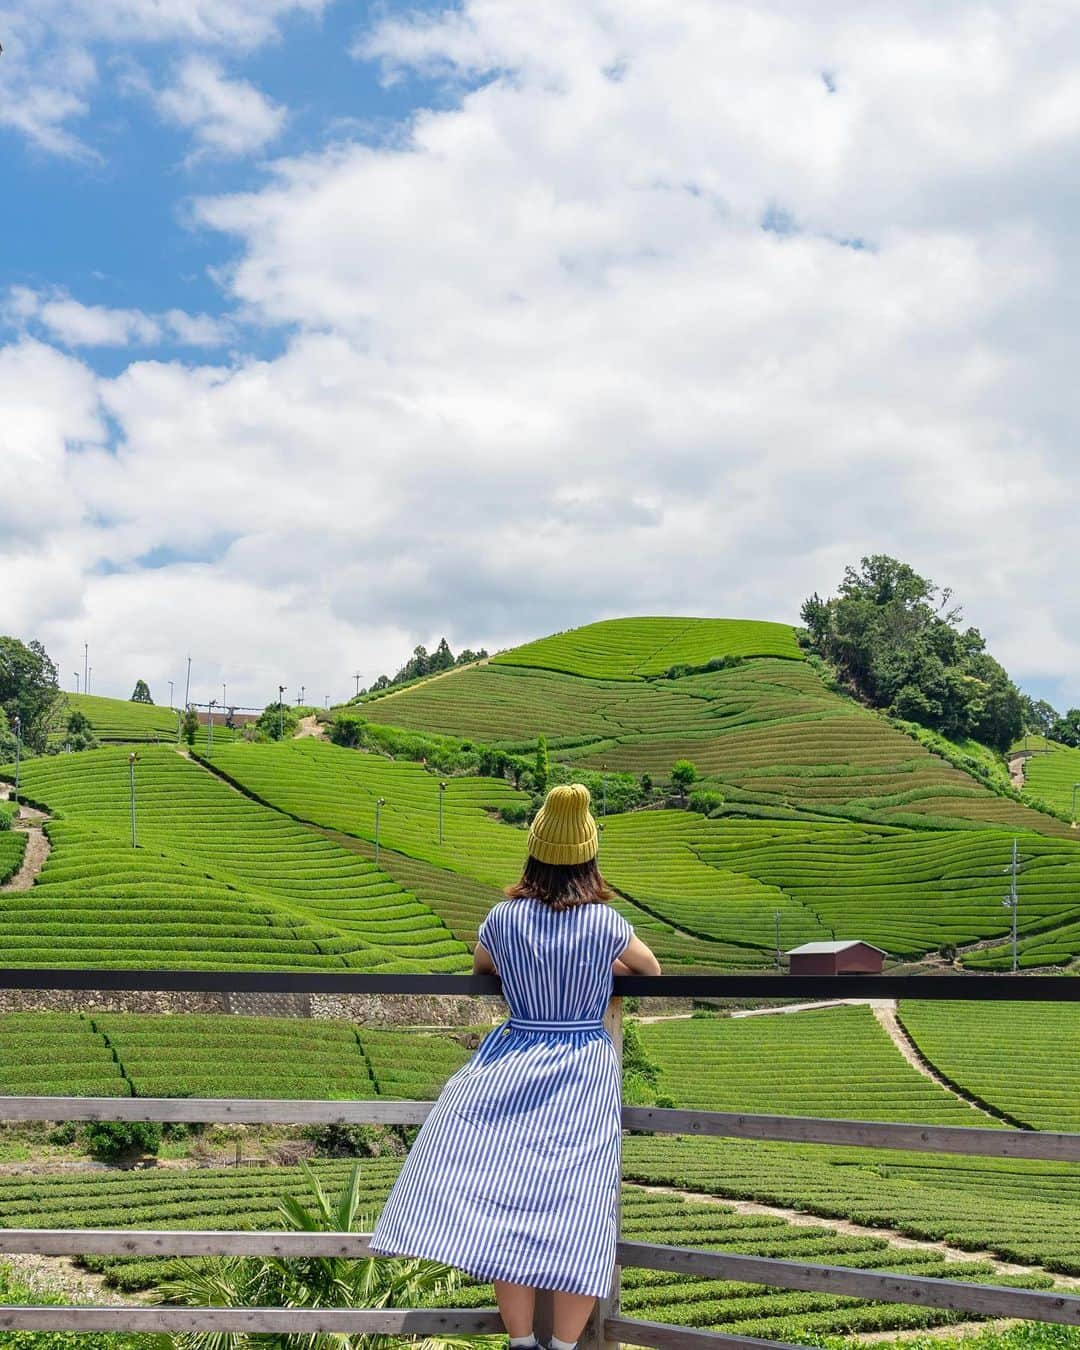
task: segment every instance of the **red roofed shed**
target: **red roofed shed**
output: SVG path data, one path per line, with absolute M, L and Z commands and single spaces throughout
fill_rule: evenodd
M 789 960 L 789 973 L 793 975 L 828 976 L 847 974 L 881 974 L 886 951 L 861 940 L 807 942 L 787 952 Z

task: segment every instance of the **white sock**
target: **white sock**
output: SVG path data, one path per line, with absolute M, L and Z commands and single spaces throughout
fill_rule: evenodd
M 516 1350 L 520 1347 L 530 1347 L 538 1345 L 534 1334 L 531 1333 L 522 1337 L 513 1337 L 509 1338 L 509 1345 Z
M 566 1342 L 552 1336 L 549 1341 L 550 1350 L 574 1350 L 578 1342 Z

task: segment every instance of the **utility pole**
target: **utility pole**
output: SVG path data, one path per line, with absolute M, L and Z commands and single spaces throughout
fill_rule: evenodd
M 78 696 L 80 686 L 80 673 L 77 671 L 73 672 L 76 682 L 76 692 Z
M 376 802 L 375 827 L 375 864 L 378 868 L 380 857 L 380 837 L 381 809 L 385 803 L 385 798 L 379 797 Z
M 1011 909 L 1012 922 L 1011 927 L 1012 962 L 1012 973 L 1016 973 L 1018 969 L 1017 937 L 1018 933 L 1018 899 L 1017 876 L 1018 865 L 1017 848 L 1017 841 L 1014 837 L 1012 849 L 1011 867 L 1004 869 L 1011 872 L 1010 892 L 1002 901 L 1004 907 Z
M 222 687 L 223 691 L 223 695 L 221 703 L 223 710 L 227 705 L 226 691 L 227 687 L 225 682 L 223 681 Z
M 84 692 L 88 694 L 89 690 L 89 677 L 92 673 L 92 667 L 88 667 L 85 685 Z
M 187 673 L 185 689 L 185 708 L 189 705 L 190 684 L 191 662 L 190 654 L 187 659 Z
M 168 682 L 170 690 L 170 709 L 172 709 L 174 705 L 174 681 L 170 680 Z
M 284 721 L 283 714 L 283 695 L 288 686 L 279 685 L 279 740 L 283 740 L 283 725 Z
M 358 697 L 359 695 L 359 681 L 361 677 L 361 672 L 357 672 L 354 676 L 356 687 L 355 696 Z
M 211 699 L 208 704 L 208 723 L 207 750 L 208 756 L 212 750 L 213 730 L 213 709 L 216 704 L 216 699 Z
M 16 741 L 15 778 L 14 793 L 16 801 L 18 801 L 20 782 L 21 748 L 21 715 L 15 714 L 13 718 L 13 723 Z
M 88 693 L 89 687 L 88 647 L 88 643 L 84 642 L 84 675 L 83 688 L 85 693 Z
M 443 817 L 443 802 L 447 784 L 445 781 L 440 781 L 439 786 L 439 843 L 442 847 L 444 840 Z

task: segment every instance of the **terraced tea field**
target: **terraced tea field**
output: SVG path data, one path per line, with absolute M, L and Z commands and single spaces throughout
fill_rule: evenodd
M 466 946 L 454 938 L 435 913 L 364 858 L 247 799 L 170 748 L 148 746 L 137 767 L 138 848 L 131 848 L 127 756 L 113 748 L 27 762 L 25 793 L 63 815 L 48 826 L 54 848 L 33 891 L 0 896 L 0 957 L 6 964 L 174 966 L 248 968 L 464 969 L 471 964 Z
M 983 1003 L 904 1000 L 899 1009 L 900 1020 L 924 1057 L 948 1080 L 1030 1129 L 1080 1132 L 1080 1007 L 1074 1004 Z
M 607 818 L 602 845 L 603 867 L 614 883 L 639 903 L 692 931 L 702 930 L 721 941 L 745 941 L 765 950 L 773 947 L 773 913 L 779 912 L 784 948 L 816 937 L 861 938 L 879 945 L 893 956 L 913 956 L 945 944 L 962 945 L 1006 935 L 1010 919 L 1001 904 L 1004 870 L 1010 860 L 1013 835 L 994 830 L 932 831 L 871 826 L 705 818 L 690 812 L 640 812 Z M 1080 849 L 1071 842 L 1028 833 L 1020 836 L 1020 930 L 1026 942 L 1057 941 L 1062 962 L 1080 953 L 1080 935 L 1072 921 L 1080 916 Z M 964 958 L 981 967 L 993 958 L 983 949 Z
M 525 799 L 506 783 L 472 777 L 449 778 L 444 800 L 444 844 L 438 844 L 439 780 L 415 763 L 396 761 L 308 739 L 275 745 L 238 744 L 214 754 L 213 768 L 278 810 L 370 842 L 374 839 L 376 802 L 381 796 L 380 840 L 387 849 L 386 868 L 410 885 L 461 934 L 468 932 L 472 938 L 496 891 L 519 876 L 526 852 L 526 831 L 491 819 L 497 806 Z M 720 935 L 718 925 L 687 925 L 677 902 L 669 913 L 636 904 L 634 891 L 615 904 L 654 949 L 662 962 L 704 969 L 740 969 L 767 964 L 772 954 L 753 944 L 761 925 L 748 935 L 744 930 L 752 902 L 745 895 L 760 889 L 749 883 L 742 886 L 743 898 L 730 896 L 732 918 Z M 697 870 L 697 896 L 711 886 L 715 908 L 719 882 L 713 869 L 701 870 L 692 857 L 679 855 L 667 880 Z M 406 864 L 398 874 L 395 855 L 405 855 L 441 869 L 446 880 L 423 876 Z M 452 878 L 460 873 L 488 889 L 469 888 L 467 895 L 455 895 Z M 678 813 L 664 819 L 701 820 Z M 609 868 L 605 841 L 602 865 Z
M 741 1018 L 703 1017 L 642 1024 L 638 1031 L 650 1059 L 661 1068 L 660 1091 L 673 1097 L 679 1107 L 705 1110 L 975 1126 L 995 1123 L 925 1077 L 903 1060 L 868 1006 L 844 1006 L 784 1015 L 772 1014 Z
M 1080 1182 L 1075 1165 L 1001 1160 L 713 1138 L 630 1135 L 623 1140 L 624 1180 L 677 1187 L 723 1198 L 744 1199 L 891 1230 L 908 1237 L 945 1242 L 970 1252 L 990 1251 L 1003 1260 L 1037 1265 L 1070 1275 L 1080 1275 Z
M 403 1029 L 386 1032 L 333 1020 L 205 1014 L 31 1013 L 0 1015 L 0 1092 L 6 1095 L 258 1097 L 324 1099 L 364 1099 L 378 1096 L 422 1100 L 433 1100 L 448 1077 L 470 1057 L 461 1032 L 434 1034 Z
M 26 845 L 26 835 L 20 831 L 5 830 L 0 832 L 0 886 L 8 881 L 19 869 L 21 865 Z
M 632 680 L 662 674 L 675 665 L 700 666 L 718 658 L 768 655 L 803 660 L 792 629 L 786 624 L 747 620 L 649 617 L 605 620 L 532 642 L 492 658 L 494 663 L 554 670 L 587 677 Z
M 1072 818 L 1075 811 L 1080 811 L 1080 750 L 1039 739 L 1043 749 L 1025 759 L 1025 790 L 1047 801 Z M 1033 746 L 1036 738 L 1031 738 Z
M 754 804 L 768 813 L 945 827 L 1002 826 L 1068 836 L 1068 825 L 1010 798 L 996 794 L 877 715 L 832 692 L 806 661 L 769 658 L 749 659 L 736 666 L 677 679 L 587 678 L 516 663 L 521 647 L 488 664 L 465 669 L 360 705 L 362 716 L 383 724 L 471 739 L 526 753 L 542 733 L 558 759 L 588 767 L 643 773 L 665 780 L 675 759 L 690 758 L 707 784 L 720 788 L 737 810 Z M 559 640 L 569 645 L 588 630 L 577 630 Z
M 0 1178 L 0 1226 L 278 1229 L 277 1197 L 286 1193 L 310 1204 L 307 1182 L 297 1168 L 233 1168 L 165 1173 L 124 1173 Z M 725 1207 L 649 1192 L 630 1184 L 623 1188 L 623 1230 L 629 1238 L 833 1264 L 992 1282 L 994 1269 L 984 1262 L 946 1263 L 936 1252 L 891 1249 L 883 1240 L 797 1226 L 769 1216 L 745 1216 Z M 869 1304 L 848 1298 L 773 1290 L 727 1281 L 709 1281 L 629 1268 L 623 1272 L 623 1309 L 632 1316 L 762 1336 L 941 1325 L 956 1319 L 936 1310 Z M 127 1290 L 146 1288 L 176 1268 L 179 1262 L 167 1259 L 85 1257 L 79 1264 L 105 1272 L 108 1283 Z M 364 1229 L 371 1228 L 401 1164 L 397 1158 L 361 1161 L 360 1206 Z M 429 1306 L 493 1307 L 494 1288 L 466 1277 L 463 1287 L 440 1299 L 428 1298 Z M 315 1162 L 314 1168 L 324 1189 L 334 1196 L 349 1175 L 351 1162 Z M 1043 1286 L 1049 1281 L 1037 1278 L 1025 1282 Z

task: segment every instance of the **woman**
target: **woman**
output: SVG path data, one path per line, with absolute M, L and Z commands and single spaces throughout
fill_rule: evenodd
M 573 1350 L 598 1298 L 609 1293 L 615 1258 L 621 1143 L 620 1064 L 602 1020 L 615 974 L 660 974 L 659 962 L 626 920 L 606 903 L 612 896 L 596 865 L 598 837 L 587 788 L 578 784 L 553 788 L 530 828 L 525 872 L 481 923 L 472 972 L 500 974 L 512 1017 L 488 1034 L 471 1060 L 448 1080 L 417 1136 L 371 1235 L 371 1252 L 425 1257 L 462 1268 L 479 1280 L 492 1280 L 511 1347 L 532 1347 L 535 1289 L 554 1289 L 552 1350 Z

